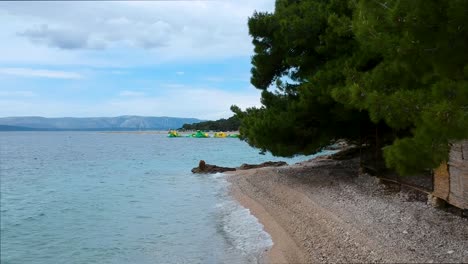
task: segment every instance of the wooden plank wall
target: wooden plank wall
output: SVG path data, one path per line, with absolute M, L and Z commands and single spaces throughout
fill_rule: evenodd
M 434 188 L 433 195 L 444 200 L 453 205 L 462 209 L 468 209 L 468 139 L 460 142 L 453 144 L 449 155 L 449 160 L 446 164 L 445 162 L 434 171 Z
M 449 197 L 450 189 L 450 179 L 447 162 L 443 162 L 434 172 L 434 188 L 433 195 L 447 201 Z
M 448 202 L 460 208 L 464 209 L 468 209 L 468 157 L 466 157 L 468 153 L 468 140 L 466 140 L 453 145 L 450 152 L 449 158 L 448 167 L 450 178 L 450 190 Z

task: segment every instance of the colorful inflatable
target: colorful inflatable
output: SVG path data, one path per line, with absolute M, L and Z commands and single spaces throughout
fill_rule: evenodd
M 168 137 L 181 137 L 181 135 L 175 130 L 170 130 L 168 133 Z
M 227 136 L 227 134 L 223 132 L 217 132 L 215 133 L 214 134 L 214 138 L 226 138 Z
M 207 133 L 198 130 L 194 133 L 185 135 L 180 134 L 178 131 L 174 130 L 170 130 L 168 133 L 168 137 L 174 138 L 177 137 L 197 138 L 210 138 L 210 135 Z M 224 132 L 215 132 L 213 135 L 214 138 L 239 138 L 239 134 L 228 134 Z
M 187 137 L 198 138 L 209 138 L 209 135 L 207 133 L 201 132 L 199 129 L 197 132 L 190 135 Z

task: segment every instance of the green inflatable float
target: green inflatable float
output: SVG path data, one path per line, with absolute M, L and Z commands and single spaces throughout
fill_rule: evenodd
M 197 132 L 187 136 L 187 137 L 196 138 L 209 138 L 209 135 L 207 133 L 201 132 L 199 129 Z

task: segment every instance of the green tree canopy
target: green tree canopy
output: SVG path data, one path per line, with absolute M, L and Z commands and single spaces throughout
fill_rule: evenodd
M 181 129 L 186 130 L 194 130 L 215 131 L 235 131 L 239 130 L 240 122 L 240 120 L 235 116 L 233 116 L 227 119 L 221 119 L 214 121 L 207 121 L 191 124 L 184 124 Z
M 243 110 L 236 107 L 231 108 L 241 120 L 241 134 L 250 145 L 284 156 L 313 153 L 333 139 L 344 138 L 351 140 L 365 139 L 369 143 L 379 146 L 384 145 L 384 155 L 387 165 L 396 169 L 403 174 L 434 167 L 447 158 L 449 143 L 454 140 L 468 138 L 468 14 L 468 0 L 390 0 L 386 1 L 354 0 L 276 0 L 275 13 L 254 13 L 248 23 L 255 47 L 251 82 L 257 88 L 262 90 L 262 107 Z
M 251 81 L 254 86 L 262 90 L 262 108 L 250 108 L 243 112 L 234 106 L 232 110 L 242 119 L 241 134 L 250 145 L 271 151 L 274 155 L 289 156 L 297 154 L 309 154 L 315 152 L 335 138 L 345 138 L 358 139 L 362 128 L 366 129 L 371 125 L 365 112 L 355 110 L 337 102 L 331 97 L 331 89 L 344 85 L 345 77 L 340 65 L 350 57 L 356 44 L 349 29 L 342 26 L 350 23 L 352 12 L 346 1 L 276 1 L 276 13 L 254 13 L 248 23 L 255 47 L 255 53 L 252 59 L 253 68 Z

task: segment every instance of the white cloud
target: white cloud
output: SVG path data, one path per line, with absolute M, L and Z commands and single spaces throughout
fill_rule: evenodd
M 129 89 L 144 87 L 143 80 L 134 80 L 130 71 L 127 75 L 127 67 L 142 68 L 156 64 L 178 65 L 183 64 L 205 63 L 238 57 L 247 58 L 252 55 L 251 39 L 248 34 L 247 20 L 255 10 L 272 11 L 275 0 L 224 0 L 220 1 L 112 1 L 108 2 L 66 1 L 36 2 L 0 1 L 0 51 L 0 77 L 7 76 L 66 79 L 84 79 L 96 82 L 96 87 L 103 85 L 105 89 L 99 90 L 99 98 L 107 95 L 107 99 L 97 99 L 97 92 L 58 100 L 46 99 L 37 88 L 47 87 L 46 80 L 36 83 L 36 79 L 24 81 L 23 87 L 9 86 L 25 92 L 14 95 L 4 92 L 0 102 L 0 116 L 12 115 L 73 116 L 113 116 L 125 114 L 183 116 L 190 116 L 207 119 L 231 116 L 229 108 L 232 103 L 243 107 L 259 105 L 260 92 L 252 88 L 245 90 L 233 92 L 210 88 L 190 87 L 190 84 L 174 84 L 177 75 L 196 75 L 208 68 L 200 68 L 193 72 L 181 72 L 187 68 L 176 66 L 171 77 L 158 79 L 157 83 L 168 83 L 159 87 L 165 91 L 164 95 L 151 95 L 151 91 L 112 90 L 111 87 L 119 87 L 118 78 L 128 76 Z M 109 74 L 126 74 L 126 76 L 117 76 L 112 80 L 106 79 L 96 71 L 90 73 L 80 70 L 94 67 L 107 67 L 113 69 Z M 205 80 L 214 85 L 233 80 L 230 76 L 214 76 Z M 63 90 L 85 88 L 80 80 L 79 85 L 67 84 Z M 41 96 L 27 96 L 26 90 L 34 89 L 27 85 L 32 85 Z M 11 81 L 13 86 L 16 79 L 2 78 Z M 199 81 L 204 77 L 194 77 Z M 239 79 L 248 81 L 248 77 Z M 80 69 L 76 72 L 69 69 Z M 68 66 L 62 70 L 63 65 Z
M 113 116 L 114 115 L 131 114 L 151 116 L 195 117 L 202 119 L 216 119 L 229 117 L 234 114 L 230 111 L 230 106 L 234 104 L 242 108 L 260 105 L 260 92 L 255 90 L 250 90 L 246 93 L 230 92 L 217 89 L 207 88 L 192 88 L 173 91 L 169 90 L 161 97 L 150 97 L 116 98 L 100 104 L 99 109 L 92 109 L 96 112 Z
M 0 68 L 0 74 L 7 75 L 11 75 L 23 77 L 37 77 L 44 78 L 67 79 L 79 79 L 83 77 L 78 73 L 74 72 L 60 71 L 40 69 L 22 68 Z
M 123 17 L 111 18 L 106 21 L 108 24 L 112 25 L 116 25 L 120 26 L 123 25 L 127 25 L 131 24 L 131 21 L 127 18 L 124 15 Z
M 247 18 L 253 14 L 254 10 L 271 11 L 274 5 L 274 0 L 228 0 L 224 1 L 158 1 L 74 2 L 65 1 L 41 2 L 0 2 L 0 23 L 4 26 L 0 35 L 0 49 L 4 50 L 8 48 L 11 54 L 5 58 L 0 57 L 0 62 L 10 62 L 27 61 L 69 64 L 87 64 L 128 65 L 165 62 L 175 60 L 202 59 L 216 59 L 251 55 L 252 51 L 251 39 L 248 35 Z M 40 56 L 39 51 L 44 48 L 53 56 Z M 21 53 L 28 47 L 29 57 Z M 112 56 L 95 55 L 97 54 L 107 54 Z M 53 58 L 61 58 L 54 61 Z
M 25 37 L 31 40 L 32 42 L 43 43 L 49 46 L 67 50 L 80 49 L 102 49 L 107 47 L 106 42 L 99 38 L 98 36 L 94 37 L 83 31 L 72 30 L 64 28 L 50 28 L 48 25 L 44 24 L 34 28 L 28 29 L 22 32 L 18 32 L 18 35 Z
M 64 102 L 46 100 L 39 98 L 6 100 L 8 99 L 0 99 L 0 116 L 27 116 L 32 114 L 40 116 L 51 117 L 74 116 L 80 117 L 101 116 L 136 115 L 153 116 L 192 117 L 213 120 L 232 116 L 234 114 L 230 110 L 230 106 L 234 104 L 242 108 L 260 105 L 260 94 L 259 90 L 249 89 L 243 92 L 232 92 L 211 88 L 184 88 L 181 90 L 167 90 L 163 97 L 147 96 L 142 97 L 136 96 L 123 97 L 119 96 L 98 103 L 80 102 L 76 101 Z

